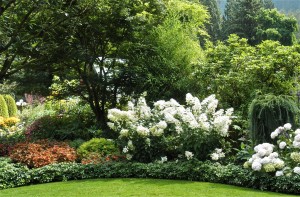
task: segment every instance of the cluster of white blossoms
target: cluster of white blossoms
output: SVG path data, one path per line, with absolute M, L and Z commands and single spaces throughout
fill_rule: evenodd
M 280 126 L 271 133 L 271 138 L 274 139 L 278 138 L 277 143 L 278 147 L 277 148 L 278 152 L 273 152 L 273 150 L 276 146 L 267 143 L 261 144 L 255 147 L 255 154 L 245 163 L 245 167 L 251 164 L 253 170 L 258 171 L 264 170 L 266 172 L 273 172 L 277 170 L 275 175 L 277 176 L 290 175 L 291 173 L 300 174 L 300 154 L 299 150 L 300 146 L 300 129 L 293 131 L 291 123 L 287 123 L 283 126 Z
M 132 139 L 132 136 L 138 136 L 144 140 L 149 145 L 151 141 L 151 137 L 157 137 L 164 136 L 166 130 L 170 131 L 170 129 L 174 130 L 176 136 L 180 136 L 183 132 L 187 133 L 190 131 L 194 131 L 191 133 L 203 132 L 207 137 L 212 132 L 218 136 L 223 137 L 228 136 L 229 125 L 231 124 L 232 120 L 233 108 L 226 110 L 221 109 L 216 112 L 218 101 L 213 94 L 202 101 L 188 93 L 186 96 L 186 106 L 180 105 L 176 100 L 172 99 L 168 101 L 160 100 L 154 103 L 154 107 L 152 110 L 147 104 L 144 97 L 138 98 L 136 106 L 132 102 L 128 102 L 127 110 L 123 111 L 118 109 L 112 109 L 108 110 L 108 118 L 110 121 L 107 125 L 113 130 L 119 132 L 119 138 L 125 140 Z M 132 149 L 128 148 L 128 153 L 132 153 Z
M 285 164 L 284 161 L 277 157 L 279 156 L 277 152 L 273 152 L 274 146 L 273 144 L 267 143 L 256 145 L 254 149 L 256 153 L 245 163 L 245 167 L 248 167 L 246 166 L 251 165 L 252 169 L 255 171 L 259 171 L 263 170 L 266 172 L 274 172 L 283 168 L 284 168 Z
M 187 159 L 188 160 L 192 159 L 194 155 L 193 153 L 189 151 L 185 151 L 185 156 Z
M 212 160 L 216 161 L 220 159 L 225 157 L 225 153 L 221 151 L 223 150 L 222 149 L 216 148 L 214 152 L 210 155 Z

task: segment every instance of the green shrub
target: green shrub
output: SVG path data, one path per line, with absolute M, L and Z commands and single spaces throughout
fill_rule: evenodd
M 92 153 L 96 153 L 102 155 L 100 156 L 105 156 L 118 153 L 118 149 L 113 141 L 103 138 L 94 138 L 82 144 L 77 150 L 78 155 L 82 158 L 86 158 Z
M 79 118 L 74 116 L 59 116 L 53 115 L 51 116 L 45 116 L 40 118 L 36 120 L 31 124 L 26 127 L 25 133 L 28 139 L 32 140 L 41 139 L 52 139 L 60 141 L 69 140 L 74 140 L 80 138 L 87 140 L 91 138 L 92 134 L 88 131 L 88 129 L 83 121 L 82 123 Z
M 3 118 L 8 118 L 8 116 L 9 118 L 8 107 L 3 96 L 1 94 L 0 96 L 0 116 L 5 117 Z
M 254 145 L 265 142 L 272 142 L 270 135 L 276 128 L 286 123 L 290 123 L 295 126 L 295 121 L 296 115 L 299 111 L 297 105 L 291 96 L 282 95 L 276 96 L 268 94 L 269 95 L 264 95 L 260 96 L 253 100 L 249 109 L 250 126 L 251 134 L 252 141 Z
M 77 139 L 76 139 L 72 141 L 71 141 L 67 144 L 71 145 L 69 146 L 75 149 L 77 149 L 86 141 L 80 138 Z
M 18 112 L 15 100 L 13 98 L 11 95 L 5 95 L 4 98 L 6 102 L 8 110 L 9 116 L 10 117 L 16 117 Z
M 30 183 L 30 177 L 29 170 L 27 167 L 20 164 L 17 164 L 11 163 L 11 160 L 7 158 L 1 158 L 0 156 L 0 189 L 10 188 L 19 186 L 26 185 Z

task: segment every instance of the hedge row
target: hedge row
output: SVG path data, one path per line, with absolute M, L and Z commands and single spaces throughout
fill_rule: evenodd
M 232 164 L 224 166 L 219 164 L 209 162 L 190 161 L 186 162 L 182 162 L 152 163 L 148 164 L 124 162 L 111 162 L 100 164 L 90 164 L 86 165 L 75 163 L 66 163 L 54 164 L 35 169 L 31 169 L 15 164 L 7 163 L 7 166 L 3 168 L 0 163 L 0 189 L 32 184 L 53 182 L 56 181 L 62 181 L 82 179 L 101 178 L 133 178 L 147 178 L 170 179 L 185 180 L 198 181 L 227 184 L 251 188 L 284 193 L 300 194 L 300 176 L 282 177 L 275 177 L 272 175 L 255 173 L 251 171 Z

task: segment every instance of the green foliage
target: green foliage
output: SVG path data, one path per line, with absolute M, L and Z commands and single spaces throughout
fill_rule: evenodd
M 256 34 L 255 38 L 257 44 L 264 40 L 273 40 L 280 41 L 281 44 L 286 45 L 292 45 L 296 43 L 296 38 L 295 34 L 298 29 L 297 25 L 297 21 L 295 18 L 286 16 L 275 9 L 270 10 L 268 9 L 264 9 L 260 11 L 256 17 L 257 23 L 258 21 L 258 25 L 256 28 Z
M 271 93 L 275 95 L 285 95 L 296 94 L 297 88 L 300 58 L 299 49 L 299 45 L 289 46 L 283 46 L 275 41 L 266 41 L 254 47 L 247 44 L 247 40 L 239 37 L 235 35 L 231 35 L 226 43 L 220 42 L 215 46 L 208 46 L 206 50 L 207 58 L 207 63 L 202 65 L 197 74 L 200 93 L 200 95 L 215 94 L 219 99 L 222 108 L 233 107 L 241 116 L 245 121 L 248 117 L 248 107 L 257 94 L 266 94 Z
M 11 95 L 5 95 L 4 98 L 6 102 L 8 109 L 9 117 L 16 117 L 18 112 L 15 100 L 13 98 Z
M 221 15 L 220 10 L 218 4 L 216 0 L 200 0 L 200 3 L 204 5 L 207 9 L 209 13 L 210 19 L 209 17 L 209 22 L 205 25 L 208 35 L 209 33 L 210 39 L 214 42 L 215 42 L 221 38 L 220 36 L 221 32 Z
M 4 98 L 3 95 L 0 95 L 0 116 L 5 117 L 3 118 L 8 118 L 8 116 L 9 118 L 8 107 Z
M 143 178 L 154 178 L 165 179 L 186 180 L 227 184 L 258 189 L 285 193 L 300 194 L 299 186 L 300 176 L 283 177 L 274 177 L 267 174 L 262 175 L 232 164 L 224 165 L 208 162 L 191 161 L 193 162 L 178 162 L 156 163 L 142 164 L 144 163 L 136 163 L 110 162 L 98 165 L 92 164 L 86 165 L 73 163 L 69 164 L 62 163 L 58 164 L 54 164 L 35 169 L 28 170 L 28 167 L 24 170 L 18 166 L 19 168 L 14 164 L 15 172 L 17 171 L 21 177 L 26 177 L 25 181 L 21 181 L 21 178 L 16 179 L 17 173 L 9 173 L 1 168 L 0 181 L 0 189 L 36 183 L 44 183 L 58 181 L 98 178 L 126 178 L 130 177 Z
M 271 142 L 273 141 L 270 136 L 273 131 L 278 127 L 287 123 L 295 124 L 297 114 L 300 112 L 297 105 L 292 97 L 283 95 L 278 96 L 270 95 L 262 95 L 253 100 L 250 106 L 249 112 L 250 124 L 251 135 L 252 141 L 254 145 L 265 142 Z
M 94 138 L 84 143 L 77 149 L 77 151 L 78 155 L 82 158 L 86 158 L 92 153 L 96 153 L 102 156 L 105 156 L 118 153 L 119 152 L 118 149 L 113 141 L 103 138 Z
M 223 39 L 225 39 L 231 34 L 236 34 L 239 36 L 248 40 L 249 44 L 254 44 L 255 42 L 255 37 L 256 33 L 255 29 L 257 26 L 257 21 L 255 18 L 258 12 L 262 7 L 263 5 L 261 0 L 228 0 L 225 7 L 223 20 L 222 25 Z
M 0 157 L 0 189 L 10 188 L 15 187 L 26 185 L 30 183 L 31 176 L 28 174 L 29 170 L 26 166 L 19 164 L 15 164 L 8 158 L 4 158 Z

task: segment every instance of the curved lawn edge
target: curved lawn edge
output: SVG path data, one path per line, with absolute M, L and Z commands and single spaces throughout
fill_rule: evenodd
M 199 182 L 179 180 L 146 179 L 126 178 L 112 179 L 106 178 L 108 179 L 92 179 L 62 182 L 51 183 L 14 188 L 3 190 L 0 191 L 0 197 L 15 196 L 20 196 L 24 197 L 39 196 L 48 197 L 57 196 L 55 197 L 64 196 L 83 196 L 87 197 L 98 196 L 120 196 L 124 197 L 131 196 L 197 196 L 214 197 L 218 196 L 227 197 L 251 196 L 255 197 L 276 196 L 288 197 L 295 195 L 282 194 L 262 191 L 246 188 L 221 184 L 204 182 Z
M 231 164 L 227 165 L 221 165 L 217 163 L 196 161 L 158 163 L 152 163 L 146 164 L 142 163 L 122 162 L 109 162 L 96 165 L 94 164 L 85 165 L 76 163 L 66 163 L 54 164 L 34 169 L 23 168 L 16 164 L 16 170 L 6 170 L 0 169 L 0 188 L 2 189 L 33 184 L 54 182 L 61 181 L 86 179 L 105 178 L 150 178 L 161 179 L 184 180 L 226 184 L 275 192 L 295 194 L 300 194 L 300 176 L 283 177 L 276 177 L 272 174 L 260 173 L 256 173 L 251 170 L 242 168 L 243 167 Z

